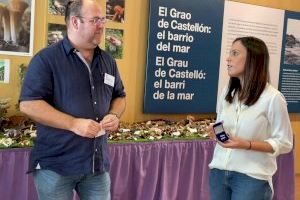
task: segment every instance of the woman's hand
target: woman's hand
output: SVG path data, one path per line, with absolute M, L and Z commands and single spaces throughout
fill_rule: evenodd
M 251 148 L 250 144 L 251 145 L 249 141 L 244 139 L 239 138 L 229 134 L 229 140 L 228 140 L 223 143 L 217 140 L 218 144 L 223 147 L 225 148 L 240 149 L 249 149 Z
M 216 138 L 215 134 L 213 130 L 213 123 L 210 123 L 210 125 L 206 127 L 206 130 L 208 134 L 210 139 L 216 140 Z

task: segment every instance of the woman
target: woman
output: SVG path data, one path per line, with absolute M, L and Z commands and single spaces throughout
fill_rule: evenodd
M 230 78 L 228 86 L 225 87 L 219 99 L 217 110 L 217 121 L 223 121 L 224 130 L 229 134 L 230 139 L 223 143 L 218 140 L 214 153 L 212 161 L 209 165 L 210 169 L 210 195 L 212 200 L 237 200 L 241 199 L 246 200 L 271 200 L 273 195 L 272 176 L 276 171 L 277 167 L 276 162 L 276 157 L 280 154 L 289 152 L 292 148 L 292 132 L 285 100 L 282 94 L 269 84 L 269 55 L 268 50 L 265 44 L 262 40 L 252 37 L 242 37 L 234 40 L 227 61 L 228 63 L 227 68 Z M 212 125 L 208 129 L 212 133 Z

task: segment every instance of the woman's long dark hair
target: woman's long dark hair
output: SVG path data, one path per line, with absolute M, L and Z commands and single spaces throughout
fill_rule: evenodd
M 269 56 L 268 49 L 265 43 L 261 40 L 257 38 L 253 37 L 242 37 L 234 39 L 233 43 L 240 41 L 245 48 L 247 49 L 247 53 L 245 65 L 243 88 L 241 88 L 241 84 L 239 79 L 235 77 L 230 77 L 228 89 L 225 99 L 230 103 L 232 103 L 234 97 L 237 92 L 239 92 L 239 100 L 242 101 L 245 105 L 250 106 L 254 104 L 258 100 L 266 85 L 269 81 Z

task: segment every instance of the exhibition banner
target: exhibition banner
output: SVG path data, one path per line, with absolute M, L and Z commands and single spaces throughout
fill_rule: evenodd
M 272 85 L 276 88 L 278 87 L 278 81 L 280 65 L 280 61 L 282 40 L 282 34 L 284 18 L 284 11 L 277 9 L 258 6 L 229 1 L 225 1 L 225 5 L 223 22 L 222 39 L 219 80 L 218 92 L 219 96 L 223 88 L 227 85 L 229 78 L 227 74 L 227 63 L 226 59 L 228 56 L 231 45 L 235 38 L 247 36 L 253 36 L 262 39 L 266 44 L 268 48 L 270 57 L 269 69 L 270 73 L 270 81 Z
M 146 77 L 144 104 L 144 112 L 149 113 L 211 113 L 215 111 L 218 83 L 219 61 L 221 42 L 224 1 L 214 0 L 200 0 L 196 1 L 176 0 L 150 0 L 149 36 L 148 41 Z
M 215 113 L 216 109 L 217 98 L 228 82 L 227 67 L 226 59 L 233 41 L 236 37 L 252 36 L 262 39 L 267 45 L 270 56 L 270 83 L 281 91 L 287 100 L 289 112 L 300 112 L 300 13 L 230 1 L 208 0 L 189 1 L 179 0 L 150 0 L 150 7 L 146 77 L 145 85 L 144 108 L 144 113 Z
M 300 13 L 286 11 L 284 22 L 285 20 L 284 27 L 284 32 L 282 45 L 281 64 L 280 73 L 279 88 L 285 97 L 288 104 L 288 108 L 289 112 L 300 112 L 300 27 Z

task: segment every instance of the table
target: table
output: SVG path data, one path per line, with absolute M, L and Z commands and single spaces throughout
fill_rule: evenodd
M 139 143 L 113 144 L 109 144 L 109 150 L 111 161 L 111 167 L 110 171 L 112 183 L 111 191 L 113 200 L 181 200 L 185 199 L 190 200 L 206 200 L 209 198 L 208 181 L 208 164 L 211 160 L 215 143 L 209 140 L 203 141 L 197 139 L 192 141 L 166 141 Z M 20 149 L 10 149 L 0 150 L 0 199 L 7 200 L 33 200 L 37 199 L 36 193 L 31 175 L 25 174 L 29 157 L 30 148 L 24 148 Z M 273 179 L 275 193 L 274 200 L 294 200 L 294 151 L 278 157 L 278 170 Z M 75 196 L 74 199 L 79 199 Z

